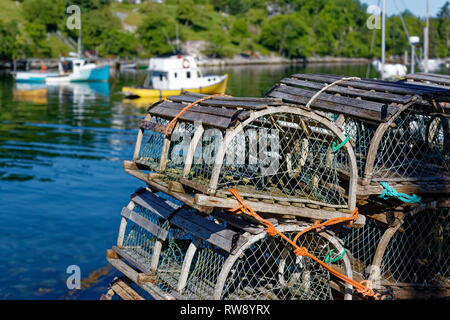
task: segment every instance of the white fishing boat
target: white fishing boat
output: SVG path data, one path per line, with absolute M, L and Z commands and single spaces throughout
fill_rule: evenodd
M 225 92 L 228 78 L 228 74 L 222 75 L 203 75 L 194 58 L 190 56 L 179 55 L 176 55 L 164 58 L 151 58 L 149 62 L 148 75 L 143 85 L 138 87 L 123 87 L 121 92 L 130 98 L 143 98 L 160 99 L 172 95 L 177 95 L 184 91 L 188 91 L 198 93 L 212 94 Z
M 98 65 L 83 58 L 74 58 L 70 57 L 68 58 L 61 58 L 59 62 L 59 75 L 57 76 L 46 77 L 44 81 L 48 84 L 52 84 L 72 82 L 97 81 L 107 81 L 109 78 L 109 65 Z

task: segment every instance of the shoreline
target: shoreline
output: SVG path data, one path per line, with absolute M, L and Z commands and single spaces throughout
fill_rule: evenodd
M 355 58 L 333 57 L 313 57 L 306 59 L 290 59 L 282 57 L 263 57 L 259 58 L 253 57 L 248 57 L 236 56 L 232 58 L 201 58 L 197 60 L 197 65 L 200 67 L 212 67 L 229 66 L 252 65 L 291 64 L 310 64 L 331 63 L 335 64 L 350 63 L 368 63 L 372 60 L 365 58 Z M 58 59 L 54 58 L 29 58 L 29 70 L 37 70 L 44 66 L 45 66 L 49 69 L 58 69 Z M 109 64 L 112 69 L 119 69 L 120 64 L 129 63 L 136 63 L 137 66 L 148 66 L 148 59 L 125 60 L 102 58 L 96 60 L 102 64 Z M 0 69 L 10 69 L 11 62 L 0 62 Z
M 197 65 L 200 67 L 212 67 L 258 65 L 292 65 L 301 64 L 305 65 L 310 64 L 369 64 L 374 59 L 363 58 L 329 57 L 331 56 L 290 59 L 276 56 L 251 57 L 236 56 L 232 58 L 203 58 L 197 59 Z M 145 69 L 148 65 L 148 59 L 123 60 L 106 58 L 100 58 L 96 60 L 101 64 L 108 64 L 112 70 L 117 70 L 120 68 L 120 64 L 131 63 L 135 63 L 139 69 Z M 40 70 L 44 65 L 49 69 L 58 69 L 58 59 L 54 58 L 29 58 L 29 70 Z M 0 62 L 0 69 L 11 70 L 10 68 L 11 62 Z M 388 59 L 387 62 L 392 63 L 403 63 L 402 59 Z M 450 63 L 450 57 L 442 59 L 447 63 Z

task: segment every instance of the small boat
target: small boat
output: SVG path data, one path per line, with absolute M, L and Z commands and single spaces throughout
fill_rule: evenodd
M 143 86 L 137 87 L 122 87 L 122 93 L 128 98 L 143 98 L 162 99 L 167 96 L 178 95 L 183 91 L 208 94 L 224 93 L 226 89 L 228 79 L 228 75 L 207 75 L 203 76 L 201 71 L 197 66 L 195 59 L 191 56 L 175 55 L 167 58 L 151 58 L 149 63 L 148 74 Z
M 52 84 L 72 82 L 97 81 L 107 81 L 109 78 L 109 65 L 98 65 L 87 60 L 83 58 L 61 58 L 59 62 L 59 75 L 57 76 L 46 77 L 44 81 L 48 84 Z
M 16 81 L 17 82 L 27 82 L 34 83 L 45 82 L 46 77 L 55 77 L 59 75 L 59 73 L 53 73 L 45 72 L 44 69 L 40 71 L 42 72 L 31 72 L 27 71 L 17 72 L 13 74 Z

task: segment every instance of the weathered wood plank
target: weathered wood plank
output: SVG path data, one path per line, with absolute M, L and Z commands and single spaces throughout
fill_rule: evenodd
M 247 239 L 236 232 L 225 228 L 224 227 L 206 219 L 196 215 L 190 211 L 181 209 L 181 211 L 174 215 L 170 221 L 174 224 L 188 232 L 217 246 L 228 252 L 233 252 L 239 249 L 242 245 L 246 243 Z
M 186 111 L 186 112 L 182 114 L 178 119 L 193 123 L 196 122 L 202 122 L 210 126 L 222 129 L 227 129 L 232 123 L 232 119 L 230 118 L 218 116 L 207 114 L 198 113 Z M 157 106 L 152 108 L 148 111 L 151 115 L 163 117 L 168 118 L 172 118 L 176 117 L 180 112 L 174 109 L 166 108 L 160 105 Z
M 405 77 L 405 78 L 410 79 L 422 81 L 429 81 L 435 83 L 446 85 L 450 85 L 450 79 L 446 79 L 445 77 L 440 77 L 435 75 L 423 74 L 410 74 Z
M 135 283 L 137 283 L 138 272 L 129 266 L 123 261 L 120 259 L 113 259 L 107 258 L 107 260 L 111 265 L 122 273 L 128 278 Z M 156 286 L 150 283 L 146 283 L 139 286 L 145 290 L 156 300 L 175 300 L 175 298 L 169 294 L 166 293 Z
M 261 202 L 252 202 L 251 205 L 252 209 L 257 212 L 296 216 L 315 219 L 329 219 L 339 217 L 348 217 L 348 214 L 338 211 L 331 212 L 329 211 L 318 209 L 313 209 L 305 207 L 299 208 L 286 206 L 275 204 L 268 204 Z M 200 194 L 196 194 L 194 198 L 197 205 L 208 206 L 219 208 L 236 208 L 239 204 L 236 199 L 226 198 L 220 198 L 208 196 Z M 365 222 L 365 217 L 360 214 L 355 224 L 363 225 Z
M 379 112 L 363 110 L 359 110 L 353 107 L 317 100 L 312 103 L 311 107 L 333 112 L 343 113 L 349 116 L 354 117 L 365 119 L 378 122 L 383 121 Z M 270 96 L 282 98 L 284 101 L 290 103 L 306 105 L 310 99 L 310 98 L 300 96 L 296 95 L 292 95 L 281 91 L 274 91 L 269 94 Z
M 240 97 L 224 96 L 221 96 L 213 98 L 213 100 L 238 101 L 245 101 L 262 103 L 272 105 L 280 105 L 282 104 L 282 100 L 274 98 L 260 97 Z M 183 96 L 190 96 L 197 97 L 197 99 L 204 98 L 202 97 L 207 97 L 208 95 L 197 93 L 185 91 L 180 94 Z M 169 99 L 171 98 L 170 96 Z
M 252 234 L 258 234 L 265 230 L 261 227 L 247 221 L 238 218 L 219 210 L 215 210 L 210 214 L 214 217 L 238 228 L 246 232 L 248 232 Z
M 230 118 L 234 117 L 238 114 L 242 114 L 248 118 L 248 111 L 243 110 L 229 109 L 220 107 L 212 106 L 205 106 L 197 104 L 188 109 L 186 112 L 200 113 L 213 115 Z M 161 107 L 173 109 L 177 110 L 178 112 L 185 108 L 187 104 L 179 103 L 175 103 L 170 101 L 166 101 L 159 106 Z
M 247 110 L 259 110 L 264 109 L 268 107 L 268 103 L 249 101 L 229 100 L 225 100 L 220 98 L 210 99 L 199 102 L 198 104 L 202 106 L 221 107 L 226 107 L 231 109 L 240 108 Z M 173 97 L 172 96 L 171 101 L 183 102 L 190 103 L 194 102 L 199 99 L 195 97 L 185 97 L 181 98 Z
M 146 300 L 141 296 L 134 290 L 121 280 L 120 280 L 116 282 L 110 288 L 124 300 Z
M 149 121 L 145 120 L 141 120 L 139 126 L 140 129 L 148 130 L 164 134 L 166 129 L 166 126 Z
M 160 228 L 160 227 L 147 219 L 132 211 L 124 207 L 122 210 L 121 215 L 126 218 L 130 220 L 136 224 L 140 226 L 151 233 L 163 241 L 167 240 L 166 239 L 168 234 L 168 230 Z
M 388 92 L 396 94 L 400 94 L 413 95 L 421 93 L 427 93 L 431 90 L 424 87 L 420 90 L 411 86 L 403 86 L 399 83 L 383 81 L 384 82 L 375 81 L 361 80 L 359 81 L 345 81 L 339 84 L 342 86 L 349 86 L 362 89 L 379 91 L 384 92 Z M 337 76 L 328 75 L 312 74 L 293 74 L 292 77 L 304 80 L 307 80 L 323 82 L 333 82 L 342 78 L 343 77 Z
M 395 94 L 386 93 L 382 92 L 376 92 L 359 89 L 343 87 L 337 85 L 326 90 L 326 92 L 338 93 L 355 97 L 359 97 L 369 99 L 380 102 L 391 103 L 396 103 L 405 104 L 409 102 L 413 97 L 408 95 L 407 96 Z M 287 78 L 283 78 L 280 82 L 287 85 L 297 86 L 311 88 L 320 90 L 327 85 L 317 82 L 307 81 L 297 79 Z

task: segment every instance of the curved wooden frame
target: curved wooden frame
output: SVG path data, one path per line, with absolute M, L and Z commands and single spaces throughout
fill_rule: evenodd
M 373 172 L 375 160 L 378 153 L 378 149 L 382 140 L 382 139 L 386 132 L 391 126 L 394 121 L 406 110 L 417 103 L 417 99 L 407 104 L 400 107 L 396 114 L 391 117 L 388 121 L 379 125 L 371 141 L 367 156 L 365 163 L 364 177 L 363 175 L 362 179 L 362 185 L 364 186 L 368 185 L 372 182 L 373 178 Z
M 222 295 L 226 280 L 234 264 L 241 255 L 252 245 L 268 236 L 264 231 L 250 238 L 248 242 L 238 250 L 235 254 L 231 255 L 225 260 L 215 286 L 213 297 L 214 300 L 220 300 Z M 289 225 L 281 225 L 276 228 L 281 232 L 298 232 L 307 228 L 309 226 L 301 226 L 293 224 Z M 333 244 L 339 251 L 343 250 L 343 247 L 337 238 L 326 232 L 318 232 L 318 234 Z M 352 279 L 353 275 L 351 264 L 347 254 L 345 254 L 343 258 L 344 264 L 344 268 L 348 277 Z M 346 283 L 345 288 L 344 300 L 352 300 L 352 286 Z
M 398 230 L 403 226 L 404 220 L 402 219 L 397 219 L 385 232 L 381 238 L 376 249 L 368 278 L 370 283 L 373 285 L 374 289 L 382 289 L 381 282 L 381 268 L 383 260 L 387 247 L 391 240 Z M 440 202 L 437 200 L 432 201 L 414 208 L 409 212 L 410 215 L 414 215 L 419 214 L 426 210 L 434 208 L 443 208 L 450 207 L 450 200 L 447 199 Z
M 336 126 L 336 124 L 324 117 L 317 114 L 317 113 L 304 110 L 300 108 L 284 105 L 286 106 L 270 107 L 261 111 L 254 112 L 250 114 L 250 117 L 243 122 L 238 124 L 235 128 L 228 129 L 216 155 L 214 165 L 209 184 L 208 191 L 211 194 L 216 193 L 221 168 L 225 157 L 226 151 L 235 136 L 244 130 L 245 127 L 258 118 L 264 116 L 272 114 L 283 113 L 295 114 L 306 118 L 310 118 L 324 125 L 343 142 L 346 138 L 341 129 Z M 356 158 L 351 144 L 348 143 L 343 146 L 349 157 L 350 174 L 349 179 L 348 206 L 349 210 L 354 210 L 356 203 L 357 178 L 358 178 L 356 162 Z

